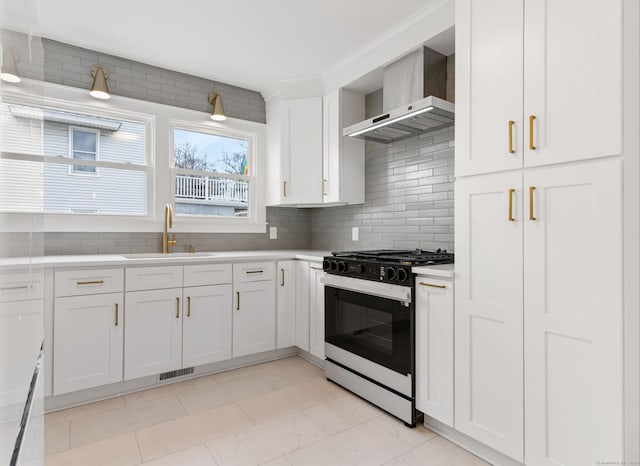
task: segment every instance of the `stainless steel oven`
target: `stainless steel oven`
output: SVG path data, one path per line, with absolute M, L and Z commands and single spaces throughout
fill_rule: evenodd
M 416 426 L 414 367 L 414 320 L 413 287 L 365 280 L 343 276 L 327 275 L 323 279 L 325 286 L 325 371 L 328 378 L 377 405 L 404 421 L 407 425 Z

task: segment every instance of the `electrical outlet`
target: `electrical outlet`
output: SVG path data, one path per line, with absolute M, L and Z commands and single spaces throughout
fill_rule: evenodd
M 277 239 L 277 227 L 270 227 L 270 239 Z
M 352 230 L 352 240 L 354 241 L 358 241 L 359 239 L 359 228 L 357 227 L 353 227 Z

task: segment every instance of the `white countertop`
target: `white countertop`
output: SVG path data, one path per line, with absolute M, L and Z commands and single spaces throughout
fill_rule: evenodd
M 22 257 L 0 259 L 0 270 L 20 269 L 31 267 L 54 267 L 59 268 L 63 267 L 92 266 L 133 266 L 144 265 L 187 264 L 226 262 L 241 262 L 271 260 L 286 260 L 295 259 L 322 262 L 324 255 L 330 255 L 329 251 L 309 250 L 270 250 L 266 251 L 235 251 L 187 253 L 152 254 L 110 254 L 46 256 L 30 258 Z
M 446 278 L 454 279 L 455 264 L 440 264 L 438 265 L 413 267 L 412 272 L 418 275 L 423 275 L 439 277 Z

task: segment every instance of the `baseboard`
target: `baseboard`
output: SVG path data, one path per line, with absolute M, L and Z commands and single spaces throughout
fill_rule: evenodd
M 447 439 L 487 462 L 495 466 L 524 466 L 523 464 L 466 435 L 426 415 L 424 417 L 424 425 L 434 432 Z
M 296 354 L 300 357 L 311 363 L 319 368 L 324 370 L 324 359 L 321 359 L 314 355 L 310 353 L 299 348 L 296 348 L 297 352 Z
M 144 390 L 230 370 L 292 356 L 297 355 L 297 348 L 291 347 L 232 359 L 220 362 L 195 367 L 194 373 L 161 382 L 158 381 L 158 376 L 154 375 L 73 392 L 51 396 L 45 398 L 45 413 L 52 412 L 85 404 L 108 399 Z M 304 356 L 299 355 L 305 359 L 310 360 Z M 308 361 L 317 364 L 315 361 Z

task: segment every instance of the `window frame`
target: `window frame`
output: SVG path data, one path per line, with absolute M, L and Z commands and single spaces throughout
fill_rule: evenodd
M 90 154 L 92 152 L 80 151 L 76 151 L 74 148 L 74 141 L 73 136 L 75 131 L 81 131 L 87 133 L 93 133 L 96 137 L 96 142 L 95 161 L 100 161 L 100 146 L 101 130 L 96 128 L 91 128 L 69 125 L 68 127 L 69 149 L 69 157 L 74 160 L 80 160 L 75 158 L 75 153 L 78 152 Z M 89 172 L 76 171 L 74 168 L 75 165 L 82 165 L 80 163 L 69 165 L 68 175 L 76 176 L 87 176 L 100 177 L 100 167 L 95 165 L 95 171 Z
M 24 79 L 22 85 L 5 89 L 2 93 L 3 103 L 56 109 L 76 113 L 145 122 L 147 134 L 145 151 L 147 164 L 144 169 L 147 173 L 147 215 L 97 214 L 73 213 L 2 213 L 9 221 L 0 224 L 0 232 L 14 232 L 27 231 L 37 217 L 47 232 L 161 232 L 163 228 L 165 204 L 170 204 L 175 209 L 170 168 L 173 158 L 173 132 L 170 125 L 177 121 L 184 129 L 218 131 L 253 140 L 255 162 L 252 167 L 254 179 L 250 191 L 252 211 L 247 217 L 181 216 L 174 218 L 172 233 L 266 233 L 266 201 L 265 197 L 266 157 L 266 124 L 245 120 L 229 118 L 222 122 L 212 121 L 208 113 L 114 95 L 107 101 L 99 101 L 89 96 L 86 90 L 62 85 Z M 43 162 L 73 164 L 68 156 L 47 157 L 13 153 L 0 154 L 1 158 Z M 88 163 L 111 168 L 123 168 L 111 162 L 100 161 L 96 162 Z

